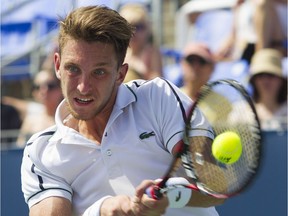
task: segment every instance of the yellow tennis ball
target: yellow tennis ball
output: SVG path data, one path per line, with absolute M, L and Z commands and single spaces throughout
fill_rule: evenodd
M 229 131 L 219 134 L 214 140 L 212 146 L 212 153 L 215 158 L 222 163 L 227 164 L 232 164 L 239 160 L 240 157 L 242 153 L 242 147 L 241 140 L 238 134 L 234 132 L 230 131 Z

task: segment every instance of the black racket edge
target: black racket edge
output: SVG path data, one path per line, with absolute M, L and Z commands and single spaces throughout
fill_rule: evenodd
M 169 168 L 166 172 L 162 181 L 155 185 L 151 191 L 151 194 L 154 199 L 160 199 L 163 195 L 160 189 L 164 188 L 167 181 L 171 176 L 171 173 L 174 172 L 175 167 L 179 159 L 185 153 L 189 150 L 189 144 L 185 143 L 184 138 L 178 147 L 178 148 Z M 257 122 L 259 129 L 260 134 L 259 135 L 260 139 L 259 140 L 259 147 L 261 146 L 262 140 L 262 136 L 260 128 L 260 122 L 254 105 L 252 100 L 247 92 L 243 86 L 239 82 L 232 79 L 221 79 L 223 80 L 218 80 L 207 84 L 202 87 L 205 88 L 210 88 L 215 85 L 217 85 L 221 83 L 230 85 L 241 92 L 244 97 L 249 104 L 255 114 L 255 118 Z M 236 195 L 243 191 L 249 185 L 251 185 L 252 179 L 256 179 L 254 177 L 258 171 L 262 152 L 260 147 L 259 149 L 258 165 L 255 169 L 254 175 L 247 182 L 241 189 L 234 194 L 224 195 L 216 193 L 212 194 L 205 190 L 201 183 L 198 179 L 193 170 L 192 164 L 188 165 L 190 166 L 195 177 L 195 179 L 193 178 L 196 183 L 189 186 L 183 185 L 185 187 L 195 190 L 199 191 L 207 195 L 218 198 L 228 198 Z M 190 120 L 193 114 L 194 109 L 198 106 L 198 100 L 203 97 L 201 90 L 198 94 L 197 98 L 192 105 L 188 112 L 185 124 L 186 129 L 185 130 L 185 134 L 190 126 Z
M 255 179 L 257 173 L 259 173 L 260 168 L 261 164 L 262 150 L 261 145 L 262 147 L 262 133 L 259 118 L 252 100 L 248 93 L 241 83 L 235 80 L 231 79 L 221 79 L 205 84 L 198 93 L 197 99 L 195 100 L 188 113 L 185 125 L 185 135 L 183 136 L 188 136 L 187 132 L 190 127 L 190 120 L 192 116 L 194 111 L 197 106 L 200 99 L 205 96 L 203 93 L 203 89 L 206 88 L 210 89 L 214 86 L 220 84 L 230 85 L 242 94 L 242 95 L 248 103 L 255 115 L 255 119 L 258 127 L 259 135 L 258 133 L 259 138 L 258 153 L 257 163 L 257 167 L 252 169 L 255 171 L 251 175 L 249 179 L 239 190 L 234 193 L 230 194 L 221 194 L 214 192 L 212 193 L 204 188 L 204 187 L 197 177 L 196 173 L 194 171 L 193 162 L 189 166 L 194 176 L 193 181 L 194 179 L 195 183 L 191 188 L 195 189 L 192 187 L 196 186 L 197 188 L 196 190 L 201 192 L 207 195 L 217 198 L 229 198 L 237 195 L 248 189 L 252 184 Z M 186 146 L 182 149 L 181 155 L 187 151 L 189 151 L 189 143 L 184 141 L 183 144 Z
M 258 165 L 254 170 L 255 171 L 254 174 L 252 174 L 251 178 L 246 183 L 239 191 L 234 194 L 230 195 L 233 196 L 237 195 L 250 187 L 255 180 L 255 178 L 259 172 L 262 162 L 261 164 L 261 159 L 263 154 L 262 150 L 263 136 L 261 128 L 261 124 L 259 118 L 254 104 L 250 96 L 244 87 L 240 82 L 230 79 L 229 80 L 223 81 L 231 85 L 235 88 L 239 90 L 245 98 L 246 100 L 249 104 L 251 108 L 255 115 L 255 119 L 256 121 L 258 126 L 258 130 L 259 134 L 258 133 L 259 138 L 258 153 L 259 154 L 257 159 Z
M 162 189 L 166 187 L 165 185 L 169 178 L 172 177 L 172 173 L 174 173 L 176 168 L 177 170 L 182 163 L 181 157 L 188 149 L 187 150 L 187 145 L 181 140 L 175 151 L 176 153 L 173 157 L 173 159 L 170 165 L 163 178 L 160 182 L 153 186 L 153 187 L 150 192 L 153 198 L 158 200 L 162 198 L 163 194 L 161 191 L 162 191 Z M 180 165 L 178 167 L 177 165 L 180 161 Z

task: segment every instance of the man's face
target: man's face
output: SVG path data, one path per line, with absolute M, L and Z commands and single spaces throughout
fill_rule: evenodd
M 77 40 L 69 39 L 61 51 L 61 57 L 59 53 L 55 54 L 54 59 L 57 77 L 61 80 L 62 91 L 71 113 L 75 118 L 83 120 L 90 120 L 99 114 L 105 113 L 109 113 L 112 111 L 116 96 L 118 87 L 122 82 L 126 74 L 127 69 L 127 65 L 125 64 L 117 68 L 118 63 L 116 54 L 113 45 L 99 42 L 88 43 L 82 40 Z

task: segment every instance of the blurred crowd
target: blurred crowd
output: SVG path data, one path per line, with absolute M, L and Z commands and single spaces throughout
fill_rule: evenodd
M 233 13 L 233 22 L 231 30 L 226 38 L 220 41 L 217 49 L 213 49 L 204 41 L 191 39 L 178 53 L 173 69 L 162 61 L 165 57 L 160 47 L 153 39 L 151 15 L 147 5 L 134 3 L 126 4 L 119 8 L 119 13 L 130 23 L 135 27 L 135 34 L 130 44 L 125 61 L 129 64 L 129 70 L 125 82 L 135 79 L 152 79 L 156 77 L 163 77 L 169 80 L 179 87 L 194 100 L 201 86 L 214 78 L 220 64 L 224 62 L 243 61 L 247 66 L 244 72 L 245 86 L 250 93 L 260 119 L 263 130 L 272 130 L 287 129 L 287 80 L 285 70 L 287 70 L 287 0 L 237 0 L 235 6 L 231 9 Z M 40 68 L 38 73 L 31 78 L 32 85 L 30 98 L 16 98 L 9 95 L 1 95 L 1 147 L 24 147 L 27 140 L 34 133 L 54 124 L 54 115 L 57 106 L 63 98 L 59 81 L 55 75 L 53 63 L 53 52 L 46 59 Z M 227 70 L 224 78 L 235 78 Z

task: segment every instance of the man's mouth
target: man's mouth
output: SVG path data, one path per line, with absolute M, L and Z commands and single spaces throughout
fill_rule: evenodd
M 75 98 L 75 101 L 80 104 L 87 104 L 92 102 L 94 100 L 92 99 L 91 99 L 87 98 L 89 99 L 85 98 Z

